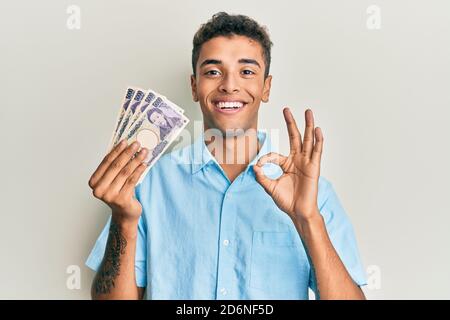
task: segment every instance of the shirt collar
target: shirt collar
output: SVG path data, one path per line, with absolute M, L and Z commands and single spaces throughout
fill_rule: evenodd
M 219 165 L 214 157 L 210 152 L 205 144 L 204 139 L 204 132 L 202 132 L 200 136 L 196 139 L 192 145 L 192 174 L 194 174 L 201 170 L 203 167 L 212 161 Z M 265 130 L 258 130 L 257 135 L 259 143 L 262 144 L 261 148 L 256 156 L 249 164 L 245 170 L 245 173 L 247 173 L 249 169 L 253 167 L 262 156 L 272 151 L 272 145 L 270 137 Z

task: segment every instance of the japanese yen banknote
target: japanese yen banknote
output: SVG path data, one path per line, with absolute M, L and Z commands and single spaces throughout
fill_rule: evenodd
M 177 137 L 189 122 L 189 120 L 184 114 L 184 110 L 169 100 L 164 96 L 150 89 L 146 90 L 134 87 L 128 87 L 121 103 L 109 145 L 108 152 L 122 140 L 126 139 L 129 144 L 137 140 L 140 144 L 141 148 L 145 147 L 149 151 L 145 161 L 147 167 L 137 184 L 141 183 L 146 174 Z

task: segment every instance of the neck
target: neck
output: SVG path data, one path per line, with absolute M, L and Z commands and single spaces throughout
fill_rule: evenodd
M 241 134 L 229 136 L 224 135 L 220 136 L 215 136 L 211 139 L 205 135 L 205 143 L 212 155 L 216 158 L 217 162 L 223 166 L 246 167 L 256 156 L 260 149 L 260 145 L 257 134 L 257 130 L 252 128 Z

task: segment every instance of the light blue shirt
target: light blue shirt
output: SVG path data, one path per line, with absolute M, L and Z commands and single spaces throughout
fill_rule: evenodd
M 231 183 L 218 163 L 206 147 L 203 134 L 191 145 L 162 156 L 135 190 L 135 195 L 142 205 L 143 211 L 139 222 L 135 261 L 136 284 L 140 287 L 146 287 L 146 299 L 308 299 L 308 288 L 317 291 L 315 277 L 300 237 L 289 216 L 278 208 L 271 198 L 257 182 L 252 167 L 261 156 L 273 150 L 267 134 L 259 130 L 258 138 L 262 146 L 258 154 L 243 172 Z M 360 259 L 352 226 L 331 184 L 325 178 L 319 177 L 318 207 L 324 218 L 329 235 L 334 247 L 356 284 L 366 285 L 366 276 Z M 97 271 L 103 258 L 109 230 L 109 219 L 86 262 L 87 266 Z M 275 168 L 279 169 L 266 174 L 273 178 L 280 175 L 280 167 Z

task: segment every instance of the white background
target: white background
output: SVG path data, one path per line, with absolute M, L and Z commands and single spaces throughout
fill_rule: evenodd
M 281 112 L 284 105 L 291 106 L 299 124 L 303 127 L 303 113 L 306 107 L 312 108 L 325 136 L 322 175 L 331 180 L 354 225 L 362 258 L 366 268 L 373 265 L 380 269 L 381 288 L 365 289 L 370 299 L 450 298 L 449 171 L 450 67 L 450 1 L 349 1 L 136 1 L 10 1 L 0 3 L 0 110 L 2 145 L 0 172 L 1 176 L 0 269 L 0 299 L 88 299 L 93 274 L 84 263 L 109 214 L 108 207 L 92 197 L 87 181 L 106 151 L 120 101 L 128 84 L 159 91 L 184 108 L 192 124 L 202 119 L 199 106 L 191 100 L 190 85 L 192 38 L 198 27 L 218 11 L 247 14 L 268 27 L 274 44 L 272 66 L 273 84 L 270 102 L 260 107 L 260 128 L 279 128 L 284 152 L 288 150 L 287 134 Z M 67 29 L 67 6 L 74 4 L 81 8 L 81 30 Z M 81 289 L 70 290 L 66 285 L 69 265 L 79 265 L 81 273 Z M 377 5 L 381 11 L 381 30 L 367 29 L 367 7 Z M 193 134 L 193 124 L 187 128 Z

